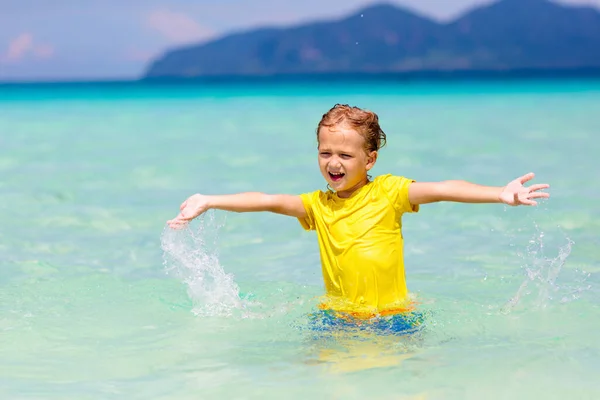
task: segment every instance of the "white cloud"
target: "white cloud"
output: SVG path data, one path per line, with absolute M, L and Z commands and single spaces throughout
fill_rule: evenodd
M 214 32 L 210 29 L 203 27 L 185 14 L 173 12 L 166 10 L 155 10 L 148 15 L 147 22 L 148 26 L 157 31 L 173 43 L 182 44 L 206 39 L 214 35 Z
M 30 55 L 39 58 L 50 58 L 54 53 L 54 47 L 47 44 L 38 44 L 34 39 L 34 37 L 31 33 L 25 32 L 20 34 L 9 42 L 8 48 L 4 54 L 0 54 L 0 62 L 9 63 L 15 63 Z

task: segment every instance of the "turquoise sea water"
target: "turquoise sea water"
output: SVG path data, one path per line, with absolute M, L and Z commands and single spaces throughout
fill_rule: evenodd
M 600 186 L 596 183 L 600 167 L 600 81 L 585 80 L 458 83 L 292 83 L 253 85 L 113 84 L 0 86 L 0 399 L 248 399 L 252 398 L 403 399 L 595 399 L 600 397 L 600 339 Z M 193 193 L 217 194 L 250 191 L 301 193 L 325 187 L 317 167 L 315 128 L 322 114 L 339 101 L 375 110 L 389 138 L 373 174 L 395 173 L 419 180 L 461 179 L 497 186 L 530 171 L 538 173 L 534 183 L 551 183 L 551 199 L 534 208 L 444 203 L 423 206 L 418 214 L 403 217 L 407 281 L 426 318 L 421 333 L 403 337 L 352 331 L 314 333 L 308 321 L 323 290 L 316 237 L 290 218 L 276 215 L 210 212 L 179 233 L 166 229 L 165 221 L 175 216 L 182 201 Z

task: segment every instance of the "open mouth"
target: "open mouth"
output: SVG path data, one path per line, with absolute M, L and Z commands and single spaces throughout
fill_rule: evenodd
M 329 172 L 329 177 L 330 175 L 331 180 L 335 182 L 340 180 L 346 175 L 343 173 L 333 173 Z

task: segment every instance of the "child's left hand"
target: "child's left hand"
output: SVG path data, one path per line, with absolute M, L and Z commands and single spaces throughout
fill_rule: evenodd
M 539 191 L 550 187 L 548 184 L 538 184 L 527 187 L 522 185 L 535 177 L 534 173 L 529 173 L 508 183 L 503 189 L 499 196 L 500 201 L 505 204 L 513 206 L 526 205 L 534 206 L 538 204 L 534 199 L 539 198 L 548 198 L 550 197 L 549 193 L 539 192 Z

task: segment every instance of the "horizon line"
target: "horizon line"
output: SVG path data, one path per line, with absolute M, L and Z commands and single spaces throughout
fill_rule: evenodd
M 32 85 L 89 84 L 149 84 L 172 83 L 214 83 L 225 84 L 229 83 L 276 82 L 282 83 L 300 81 L 311 81 L 320 82 L 324 81 L 335 82 L 353 81 L 362 80 L 368 81 L 413 80 L 456 80 L 465 79 L 484 80 L 507 79 L 548 78 L 600 78 L 600 66 L 581 66 L 583 67 L 559 68 L 531 68 L 460 70 L 428 70 L 369 72 L 325 72 L 256 74 L 252 75 L 211 75 L 187 77 L 181 76 L 141 77 L 111 77 L 83 78 L 16 80 L 0 80 L 0 86 Z

